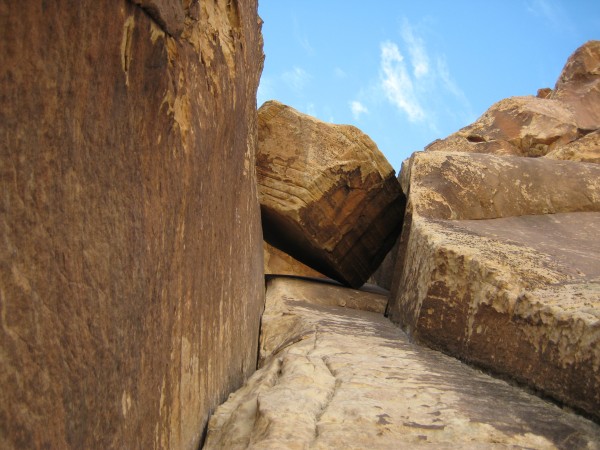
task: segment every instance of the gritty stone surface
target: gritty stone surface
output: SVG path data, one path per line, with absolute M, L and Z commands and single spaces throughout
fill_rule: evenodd
M 600 166 L 569 161 L 559 161 L 541 158 L 526 158 L 478 154 L 439 152 L 417 152 L 411 158 L 411 163 L 404 166 L 410 180 L 409 213 L 437 219 L 489 219 L 522 215 L 551 214 L 561 212 L 573 212 L 600 211 Z
M 563 161 L 564 166 L 547 165 L 549 160 L 476 155 L 437 154 L 423 153 L 414 156 L 407 175 L 410 185 L 407 213 L 399 248 L 396 276 L 388 308 L 389 317 L 417 340 L 527 384 L 598 419 L 600 408 L 600 250 L 597 237 L 600 232 L 600 215 L 597 165 Z M 579 177 L 580 187 L 572 186 L 572 177 Z
M 600 129 L 579 139 L 546 154 L 545 158 L 565 160 L 594 163 L 600 164 Z
M 0 449 L 55 449 L 162 448 L 197 449 L 210 411 L 255 371 L 260 316 L 264 301 L 261 228 L 254 167 L 256 136 L 256 92 L 262 64 L 262 46 L 256 1 L 140 1 L 166 20 L 169 8 L 183 8 L 180 36 L 173 38 L 149 11 L 129 1 L 25 1 L 0 2 L 0 239 Z
M 579 128 L 588 131 L 600 129 L 600 41 L 591 40 L 587 42 L 575 51 L 569 58 L 558 79 L 554 90 L 550 98 L 561 101 L 572 109 Z
M 543 449 L 600 448 L 600 426 L 467 366 L 452 358 L 409 342 L 408 337 L 380 314 L 321 304 L 317 284 L 313 296 L 298 297 L 286 286 L 287 280 L 277 280 L 277 284 L 268 286 L 265 315 L 273 315 L 273 321 L 265 324 L 262 333 L 263 339 L 286 330 L 284 338 L 289 342 L 283 347 L 262 347 L 261 356 L 265 363 L 246 384 L 217 409 L 211 418 L 205 449 L 240 449 L 245 448 L 294 449 L 301 448 L 324 449 L 338 448 L 359 449 L 369 448 L 386 449 L 431 447 L 436 448 L 538 448 Z M 293 318 L 297 327 L 287 327 L 275 318 L 282 320 Z
M 514 97 L 502 100 L 491 107 L 475 122 L 462 129 L 445 139 L 435 141 L 425 149 L 429 151 L 458 151 L 518 156 L 542 156 L 556 148 L 575 140 L 579 137 L 577 124 L 572 109 L 560 101 L 540 98 L 532 96 Z
M 353 126 L 327 124 L 275 101 L 265 103 L 259 110 L 259 139 L 257 161 L 257 173 L 265 240 L 321 273 L 353 287 L 360 287 L 377 268 L 396 240 L 402 218 L 404 203 L 400 188 L 393 169 L 371 139 Z

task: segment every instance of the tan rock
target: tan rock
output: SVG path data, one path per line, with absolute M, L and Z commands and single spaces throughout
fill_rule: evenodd
M 326 278 L 324 275 L 305 265 L 286 253 L 272 246 L 266 242 L 263 243 L 264 253 L 264 265 L 265 275 L 285 275 L 305 277 Z
M 549 98 L 553 92 L 554 91 L 550 88 L 540 88 L 542 89 L 538 89 L 536 96 L 536 97 L 544 99 Z
M 0 449 L 95 449 L 158 448 L 197 449 L 210 411 L 255 371 L 260 316 L 264 301 L 261 228 L 254 167 L 256 136 L 256 91 L 261 70 L 262 52 L 257 2 L 218 0 L 213 2 L 141 1 L 145 5 L 157 5 L 155 15 L 129 1 L 0 1 L 0 216 Z M 167 19 L 166 10 L 185 5 L 183 24 Z M 165 28 L 182 26 L 179 39 L 166 34 L 156 14 L 163 18 Z
M 578 125 L 571 108 L 560 101 L 531 97 L 514 97 L 502 100 L 491 107 L 475 122 L 442 140 L 437 140 L 425 148 L 429 151 L 457 151 L 533 157 L 542 156 L 556 148 L 575 140 L 579 137 Z
M 503 100 L 493 105 L 474 123 L 443 139 L 435 141 L 425 149 L 431 151 L 458 151 L 534 157 L 542 156 L 555 151 L 591 131 L 600 129 L 600 41 L 589 41 L 574 52 L 568 60 L 557 82 L 554 90 L 547 88 L 538 90 L 537 97 L 514 97 Z
M 523 382 L 552 397 L 598 418 L 600 409 L 600 337 L 597 332 L 600 316 L 600 247 L 596 238 L 600 232 L 600 171 L 597 165 L 539 159 L 500 157 L 490 155 L 429 153 L 414 154 L 408 175 L 410 192 L 396 270 L 398 279 L 390 296 L 389 315 L 416 339 L 461 358 Z
M 395 241 L 402 218 L 403 200 L 393 169 L 370 138 L 353 126 L 327 124 L 272 100 L 259 108 L 259 149 L 257 159 L 257 171 L 265 240 L 321 273 L 354 287 L 362 285 L 381 262 Z
M 383 449 L 414 448 L 427 445 L 433 448 L 566 448 L 597 448 L 600 441 L 600 427 L 508 384 L 468 367 L 452 358 L 409 342 L 408 337 L 379 314 L 320 304 L 318 284 L 309 297 L 296 287 L 290 288 L 287 280 L 274 279 L 268 287 L 265 316 L 272 318 L 263 327 L 263 340 L 278 337 L 287 343 L 281 347 L 261 346 L 265 364 L 245 385 L 216 410 L 210 421 L 205 449 L 275 448 L 280 449 L 310 448 L 315 449 Z M 295 327 L 288 327 L 290 320 L 295 321 Z
M 600 41 L 588 41 L 574 52 L 569 58 L 560 75 L 551 98 L 561 101 L 573 109 L 575 118 L 579 128 L 586 130 L 593 130 L 600 129 Z
M 564 160 L 594 163 L 600 163 L 600 129 L 566 145 L 560 147 L 545 155 L 546 158 Z

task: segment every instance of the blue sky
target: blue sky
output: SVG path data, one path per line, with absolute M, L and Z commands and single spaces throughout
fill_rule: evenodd
M 519 95 L 535 95 L 538 88 L 553 87 L 569 55 L 588 39 L 600 39 L 600 0 L 418 0 L 259 0 L 259 13 L 263 20 L 265 63 L 258 94 L 258 106 L 268 99 L 275 99 L 327 122 L 355 125 L 371 137 L 397 171 L 403 160 L 435 139 L 444 137 L 476 120 L 493 103 L 507 97 Z

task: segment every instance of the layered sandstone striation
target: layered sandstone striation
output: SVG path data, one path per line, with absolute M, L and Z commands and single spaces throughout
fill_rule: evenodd
M 460 363 L 455 359 L 409 342 L 408 337 L 379 313 L 366 311 L 364 307 L 372 304 L 370 299 L 355 303 L 355 310 L 340 306 L 349 289 L 337 287 L 337 303 L 325 301 L 321 283 L 303 281 L 299 284 L 289 279 L 275 279 L 269 282 L 261 343 L 262 366 L 247 383 L 216 410 L 210 421 L 205 449 L 277 448 L 350 449 L 376 448 L 381 449 L 411 448 L 426 445 L 438 448 L 596 448 L 600 438 L 600 428 L 591 422 Z
M 257 170 L 264 236 L 269 243 L 323 274 L 353 287 L 361 286 L 379 265 L 396 240 L 400 227 L 403 211 L 403 197 L 393 169 L 370 138 L 353 126 L 327 124 L 275 101 L 269 101 L 259 109 L 259 140 L 257 160 Z
M 98 2 L 26 1 L 0 4 L 0 133 L 3 143 L 0 150 L 0 234 L 2 238 L 0 249 L 0 448 L 44 448 L 198 448 L 210 410 L 255 371 L 259 321 L 264 299 L 262 242 L 254 163 L 256 138 L 256 91 L 262 64 L 262 46 L 256 1 L 221 0 L 206 2 L 155 0 Z
M 443 139 L 435 141 L 425 149 L 429 151 L 458 151 L 534 157 L 550 154 L 556 159 L 590 160 L 589 152 L 596 154 L 591 159 L 597 158 L 598 148 L 597 140 L 585 139 L 587 134 L 600 128 L 600 41 L 589 41 L 574 52 L 567 62 L 553 90 L 547 89 L 540 90 L 537 96 L 515 97 L 505 99 L 493 105 L 474 123 Z M 583 156 L 572 156 L 575 151 Z M 575 146 L 571 145 L 575 142 L 580 142 Z
M 560 401 L 582 410 L 598 419 L 600 407 L 600 248 L 597 237 L 600 232 L 600 168 L 597 164 L 464 153 L 424 152 L 414 154 L 409 164 L 403 168 L 403 181 L 409 192 L 406 220 L 400 242 L 396 272 L 388 313 L 393 321 L 397 322 L 416 339 L 438 349 L 520 381 Z

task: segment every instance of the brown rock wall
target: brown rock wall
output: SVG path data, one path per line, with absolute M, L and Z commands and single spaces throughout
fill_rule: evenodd
M 388 315 L 414 337 L 430 346 L 520 381 L 556 399 L 598 418 L 600 407 L 600 355 L 597 331 L 600 306 L 600 247 L 597 242 L 600 220 L 598 173 L 594 164 L 476 154 L 438 153 L 423 152 L 415 155 L 402 178 L 409 192 L 407 212 L 398 251 L 395 278 L 388 307 Z
M 559 161 L 553 160 L 452 152 L 420 152 L 413 154 L 409 167 L 405 166 L 411 177 L 409 206 L 414 212 L 429 218 L 458 220 L 467 219 L 488 219 L 524 215 L 548 214 L 564 212 L 600 211 L 600 166 L 593 164 L 583 164 L 571 161 Z
M 141 2 L 158 6 L 152 15 L 130 2 L 25 1 L 0 4 L 0 182 L 1 186 L 0 253 L 1 318 L 0 329 L 0 448 L 197 448 L 210 410 L 255 370 L 259 319 L 263 300 L 262 244 L 254 169 L 255 97 L 263 56 L 255 1 L 183 2 L 185 17 L 155 22 L 164 5 L 178 7 L 178 2 Z
M 597 130 L 575 141 L 561 147 L 545 155 L 545 158 L 563 160 L 567 160 L 600 164 L 600 130 Z
M 577 124 L 581 129 L 590 131 L 600 129 L 600 41 L 588 41 L 574 52 L 567 61 L 558 79 L 550 98 L 560 101 L 572 108 Z

